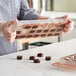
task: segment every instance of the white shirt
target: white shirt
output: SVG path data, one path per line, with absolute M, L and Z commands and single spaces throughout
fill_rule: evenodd
M 37 19 L 38 17 L 38 13 L 34 10 L 29 8 L 27 1 L 28 0 L 0 0 L 0 21 L 8 21 L 13 20 L 18 18 L 20 20 L 28 20 Z M 2 55 L 12 53 L 17 51 L 17 45 L 16 41 L 13 43 L 12 44 L 8 42 L 5 38 L 0 36 L 0 55 Z

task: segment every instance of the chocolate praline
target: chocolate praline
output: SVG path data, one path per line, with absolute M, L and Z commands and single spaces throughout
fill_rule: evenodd
M 34 60 L 35 58 L 35 56 L 31 56 L 30 55 L 29 60 Z
M 19 55 L 17 56 L 17 60 L 22 60 L 23 56 Z
M 51 60 L 51 57 L 50 56 L 46 56 L 45 59 L 47 61 Z
M 39 53 L 38 52 L 37 57 L 43 57 L 43 53 Z
M 40 63 L 40 60 L 38 59 L 34 59 L 34 63 Z

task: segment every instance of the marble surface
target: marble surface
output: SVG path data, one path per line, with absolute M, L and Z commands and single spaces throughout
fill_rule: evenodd
M 44 46 L 31 49 L 20 52 L 15 53 L 2 56 L 0 56 L 0 76 L 76 76 L 76 71 L 74 70 L 75 71 L 71 70 L 59 69 L 53 68 L 51 64 L 56 61 L 58 61 L 60 57 L 68 55 L 75 53 L 76 53 L 76 39 L 70 39 L 72 40 L 68 40 L 63 42 L 55 43 L 48 45 Z M 40 59 L 40 63 L 37 64 L 32 61 L 29 60 L 29 56 L 34 55 L 37 59 L 37 55 L 39 53 L 43 53 L 44 55 L 44 57 L 38 59 Z M 52 58 L 52 60 L 50 61 L 45 61 L 45 56 L 51 56 Z M 23 56 L 23 60 L 18 60 L 16 59 L 17 55 L 21 55 Z

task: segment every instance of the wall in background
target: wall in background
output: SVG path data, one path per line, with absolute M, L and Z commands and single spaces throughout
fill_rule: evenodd
M 76 0 L 33 0 L 33 7 L 38 10 L 41 10 L 40 7 L 43 6 L 43 2 L 45 2 L 45 9 L 46 11 L 51 11 L 52 8 L 53 7 L 53 9 L 54 11 L 63 11 L 63 12 L 76 12 Z M 51 3 L 53 3 L 51 4 Z M 53 5 L 52 4 L 53 4 Z M 52 5 L 52 6 L 51 5 Z
M 67 12 L 65 11 L 70 12 L 76 12 L 76 0 L 54 0 L 54 11 L 64 11 Z

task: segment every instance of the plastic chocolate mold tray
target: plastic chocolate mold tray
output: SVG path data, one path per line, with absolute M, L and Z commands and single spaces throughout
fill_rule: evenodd
M 71 54 L 73 55 L 64 56 L 66 57 L 61 57 L 60 60 L 65 63 L 72 65 L 76 65 L 76 54 Z
M 32 38 L 41 37 L 45 37 L 58 36 L 63 32 L 63 29 L 65 25 L 66 21 L 65 19 L 53 19 L 49 20 L 34 20 L 24 21 L 20 21 L 18 24 L 17 30 L 17 34 L 16 39 L 25 38 Z
M 64 56 L 66 57 L 61 57 L 59 62 L 52 63 L 52 66 L 59 68 L 63 68 L 68 69 L 76 70 L 76 54 L 71 54 L 73 55 Z

